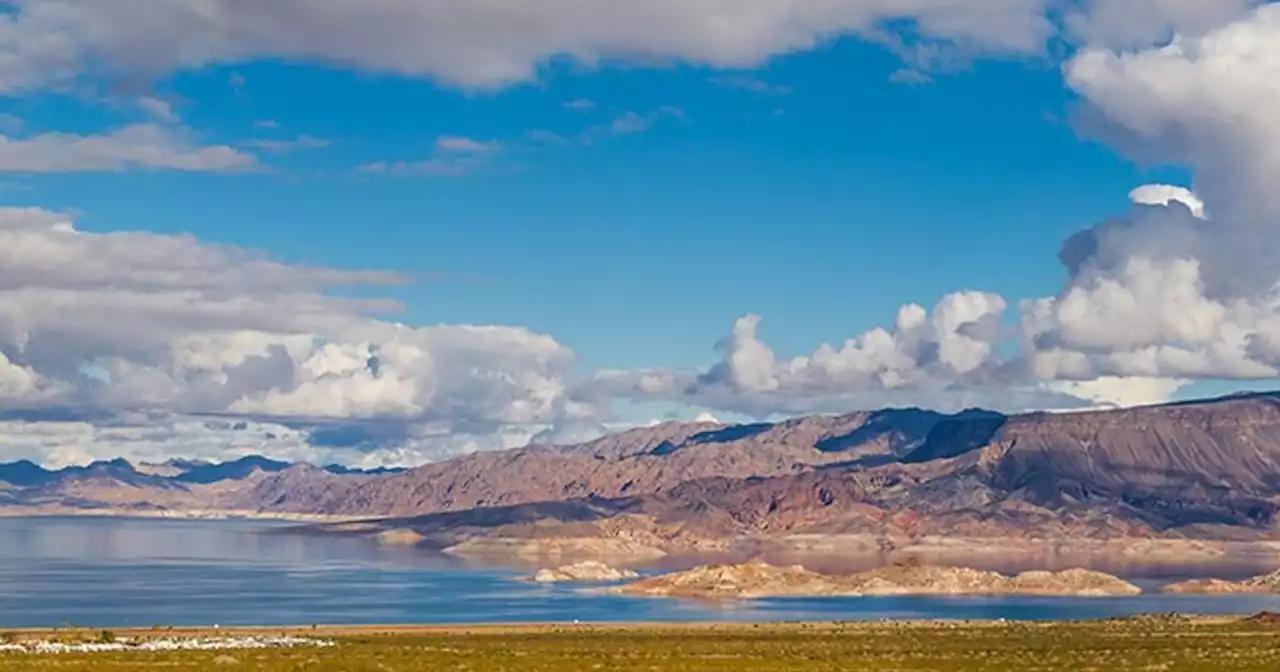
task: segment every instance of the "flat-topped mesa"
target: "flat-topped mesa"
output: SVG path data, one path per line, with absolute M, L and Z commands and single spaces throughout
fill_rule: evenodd
M 1280 593 L 1280 569 L 1278 571 L 1237 582 L 1217 579 L 1198 579 L 1171 584 L 1163 587 L 1163 592 L 1185 594 L 1228 594 L 1257 593 Z
M 995 572 L 966 568 L 930 566 L 911 563 L 840 576 L 820 574 L 800 566 L 778 567 L 759 562 L 745 564 L 702 566 L 690 570 L 644 579 L 619 587 L 616 592 L 628 595 L 744 599 L 776 597 L 924 595 L 1019 595 L 1092 597 L 1136 595 L 1142 591 L 1139 587 L 1113 576 L 1089 570 L 1075 569 L 1058 572 L 1027 572 L 1011 577 Z
M 598 561 L 586 561 L 568 565 L 553 569 L 542 569 L 526 580 L 538 583 L 556 583 L 569 582 L 592 583 L 606 583 L 638 578 L 639 574 L 631 570 L 619 569 Z

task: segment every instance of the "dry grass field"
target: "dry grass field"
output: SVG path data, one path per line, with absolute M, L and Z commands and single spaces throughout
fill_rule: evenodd
M 1198 619 L 1150 617 L 1087 623 L 846 623 L 757 625 L 518 626 L 473 628 L 389 627 L 258 630 L 258 634 L 310 636 L 336 642 L 334 646 L 287 649 L 73 654 L 0 653 L 0 670 L 7 672 L 120 672 L 208 670 L 302 671 L 439 672 L 741 672 L 775 670 L 791 672 L 853 670 L 896 672 L 935 670 L 953 672 L 987 671 L 1218 672 L 1280 670 L 1280 625 L 1265 619 Z M 102 637 L 103 633 L 8 633 L 6 639 Z M 110 633 L 120 639 L 160 636 L 150 631 Z

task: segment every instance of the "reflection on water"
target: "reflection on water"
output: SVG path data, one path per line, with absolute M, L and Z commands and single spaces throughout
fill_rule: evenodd
M 542 586 L 511 581 L 515 571 L 470 566 L 446 556 L 409 549 L 378 547 L 362 540 L 258 533 L 277 524 L 258 521 L 203 521 L 47 518 L 43 519 L 0 519 L 0 627 L 75 625 L 110 627 L 162 625 L 360 623 L 454 623 L 574 621 L 813 620 L 904 618 L 1093 618 L 1140 612 L 1244 613 L 1280 607 L 1280 598 L 1269 596 L 1194 597 L 1152 594 L 1136 598 L 1096 599 L 997 598 L 878 598 L 784 599 L 718 604 L 586 595 L 569 586 Z

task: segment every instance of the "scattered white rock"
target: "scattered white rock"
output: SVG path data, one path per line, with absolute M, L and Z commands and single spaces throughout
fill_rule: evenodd
M 0 653 L 58 654 L 63 653 L 96 653 L 138 651 L 148 652 L 165 651 L 255 649 L 304 647 L 311 646 L 326 647 L 335 645 L 332 641 L 295 637 L 261 637 L 248 636 L 244 637 L 209 638 L 191 638 L 127 639 L 107 643 L 99 642 L 68 643 L 43 640 L 37 640 L 8 644 L 0 644 Z

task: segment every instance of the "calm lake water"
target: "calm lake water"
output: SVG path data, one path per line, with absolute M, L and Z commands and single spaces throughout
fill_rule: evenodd
M 275 524 L 256 521 L 187 521 L 75 518 L 0 519 L 0 628 L 76 626 L 109 627 L 169 625 L 276 625 L 396 623 L 468 623 L 745 620 L 757 621 L 934 618 L 1080 619 L 1148 612 L 1250 613 L 1265 609 L 1280 610 L 1280 598 L 1272 596 L 1190 597 L 1154 594 L 1131 598 L 867 598 L 779 599 L 721 606 L 692 602 L 585 595 L 568 586 L 539 586 L 511 581 L 519 572 L 475 567 L 435 554 L 408 549 L 381 548 L 362 540 L 260 534 Z

